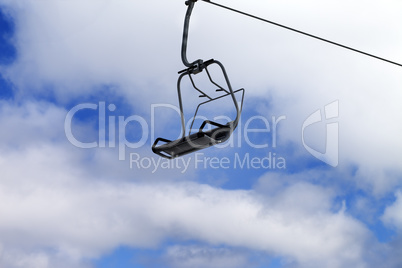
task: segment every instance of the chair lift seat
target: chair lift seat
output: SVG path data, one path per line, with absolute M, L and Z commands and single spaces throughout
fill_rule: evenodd
M 181 156 L 206 148 L 213 146 L 220 143 L 224 142 L 229 139 L 233 130 L 233 121 L 223 125 L 207 120 L 201 125 L 199 132 L 190 135 L 173 141 L 161 138 L 156 139 L 152 147 L 153 152 L 161 156 L 166 158 L 171 159 Z M 204 126 L 208 123 L 217 127 L 207 131 L 203 131 Z M 160 141 L 167 142 L 165 144 L 158 146 L 157 145 Z
M 187 59 L 186 55 L 189 24 L 190 18 L 194 5 L 197 0 L 189 0 L 184 3 L 188 6 L 185 18 L 182 43 L 182 49 L 181 54 L 183 63 L 187 68 L 179 72 L 180 75 L 177 84 L 179 102 L 182 128 L 182 137 L 174 141 L 162 138 L 157 138 L 152 147 L 152 151 L 162 157 L 170 159 L 184 155 L 227 141 L 236 127 L 238 123 L 241 111 L 238 106 L 236 98 L 234 94 L 239 91 L 243 92 L 241 104 L 243 104 L 244 92 L 244 88 L 233 92 L 230 82 L 223 64 L 216 60 L 212 59 L 205 61 L 199 59 L 191 63 Z M 226 96 L 231 96 L 236 110 L 236 119 L 224 125 L 211 121 L 205 120 L 200 127 L 199 132 L 185 136 L 185 123 L 180 85 L 181 81 L 184 76 L 188 76 L 195 90 L 201 93 L 200 97 L 207 97 L 209 100 L 199 104 L 196 110 L 196 115 L 200 105 L 219 99 Z M 213 98 L 209 96 L 195 85 L 192 76 L 202 72 L 205 70 L 211 83 L 218 87 L 217 92 L 225 92 L 226 94 Z M 213 81 L 207 67 L 213 63 L 219 66 L 226 81 L 227 89 Z M 206 131 L 202 131 L 207 123 L 216 127 Z M 166 143 L 158 146 L 156 145 L 161 141 Z M 195 116 L 194 117 L 190 130 L 194 122 Z

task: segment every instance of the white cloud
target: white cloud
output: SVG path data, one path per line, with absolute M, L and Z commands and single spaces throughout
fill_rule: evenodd
M 52 142 L 61 142 L 65 141 L 65 137 L 63 129 L 64 118 L 66 113 L 66 111 L 52 104 L 45 102 L 24 102 L 20 104 L 11 104 L 4 101 L 0 101 L 0 123 L 2 127 L 2 131 L 0 133 L 0 148 L 5 149 L 9 148 L 16 149 L 22 149 L 30 144 L 36 143 L 37 145 Z M 77 125 L 77 130 L 79 126 Z
M 27 267 L 44 268 L 51 267 L 66 268 L 70 267 L 85 268 L 89 268 L 90 266 L 85 264 L 81 261 L 74 261 L 67 257 L 60 254 L 56 254 L 52 255 L 52 253 L 45 249 L 37 250 L 21 249 L 21 247 L 15 248 L 6 248 L 3 250 L 0 246 L 0 263 L 2 267 L 9 268 L 22 268 Z
M 382 215 L 382 220 L 387 224 L 398 230 L 398 232 L 402 231 L 402 193 L 399 191 L 397 191 L 395 197 L 396 195 L 396 199 L 394 203 L 386 208 L 386 209 L 383 216 Z
M 215 245 L 223 244 L 236 247 L 242 247 L 285 255 L 293 258 L 302 265 L 322 267 L 360 266 L 364 264 L 363 252 L 370 237 L 368 232 L 360 223 L 341 212 L 333 213 L 327 207 L 331 201 L 322 194 L 320 187 L 304 184 L 298 184 L 290 187 L 276 196 L 263 201 L 252 191 L 233 191 L 217 189 L 209 186 L 192 183 L 160 183 L 152 184 L 126 183 L 98 181 L 85 171 L 85 164 L 79 165 L 70 163 L 69 157 L 58 157 L 64 150 L 55 146 L 34 148 L 11 156 L 2 156 L 0 160 L 1 168 L 5 175 L 1 180 L 0 194 L 2 199 L 0 210 L 2 217 L 0 228 L 4 250 L 22 245 L 30 251 L 39 248 L 50 248 L 58 254 L 69 257 L 73 261 L 96 257 L 120 245 L 139 247 L 152 247 L 169 237 L 185 239 L 194 239 Z
M 366 267 L 365 252 L 377 246 L 368 230 L 359 222 L 346 214 L 344 210 L 332 211 L 333 191 L 310 183 L 289 180 L 287 184 L 279 185 L 276 190 L 267 195 L 258 188 L 254 190 L 226 190 L 190 182 L 175 181 L 165 177 L 163 182 L 154 180 L 152 175 L 131 170 L 121 171 L 116 152 L 105 150 L 90 151 L 80 150 L 60 140 L 62 126 L 56 123 L 63 120 L 65 111 L 54 106 L 31 102 L 21 106 L 3 105 L 4 116 L 0 117 L 0 123 L 7 123 L 10 118 L 19 124 L 9 124 L 9 132 L 41 133 L 34 139 L 25 141 L 23 148 L 5 145 L 13 141 L 12 136 L 3 136 L 0 157 L 0 167 L 2 174 L 0 181 L 0 235 L 2 239 L 2 256 L 0 263 L 6 267 L 31 267 L 36 264 L 40 267 L 53 267 L 59 263 L 76 267 L 80 265 L 85 266 L 85 260 L 98 257 L 121 245 L 144 248 L 154 248 L 166 239 L 193 240 L 216 246 L 225 245 L 235 248 L 245 248 L 285 257 L 301 267 L 343 267 L 347 266 Z M 196 257 L 187 259 L 189 263 L 202 263 L 205 259 L 201 251 L 196 250 Z M 217 258 L 217 265 L 231 267 L 228 258 Z M 175 257 L 170 254 L 170 262 L 175 262 Z M 37 120 L 35 125 L 35 117 L 48 119 Z M 183 175 L 192 177 L 191 172 Z M 260 188 L 265 184 L 261 181 Z
M 178 4 L 159 1 L 157 5 L 149 2 L 113 1 L 104 0 L 98 1 L 89 0 L 85 1 L 40 1 L 6 2 L 14 12 L 18 31 L 15 37 L 18 53 L 17 63 L 6 71 L 24 94 L 53 90 L 57 98 L 61 101 L 91 93 L 97 90 L 97 86 L 105 84 L 118 85 L 124 94 L 137 101 L 140 96 L 154 96 L 152 91 L 155 87 L 166 89 L 162 70 L 172 69 L 172 80 L 167 79 L 174 84 L 176 70 L 172 51 L 180 48 L 181 24 L 171 19 L 176 15 L 168 16 L 163 15 L 174 9 Z M 176 33 L 176 38 L 172 38 L 171 33 Z
M 232 250 L 224 248 L 216 248 L 196 246 L 172 246 L 166 249 L 166 253 L 164 257 L 166 261 L 165 265 L 178 268 L 195 267 L 208 267 L 225 268 L 246 267 L 248 264 L 248 256 L 240 251 Z

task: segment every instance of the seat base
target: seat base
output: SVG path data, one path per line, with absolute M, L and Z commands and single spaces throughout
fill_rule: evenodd
M 165 158 L 172 159 L 181 156 L 203 149 L 210 147 L 228 140 L 233 130 L 231 122 L 225 125 L 221 125 L 214 122 L 208 121 L 204 121 L 201 127 L 199 132 L 190 135 L 173 141 L 161 138 L 156 139 L 152 147 L 152 151 L 157 154 Z M 208 131 L 201 131 L 207 122 L 213 125 L 218 125 L 219 127 L 213 129 Z M 166 142 L 166 143 L 159 146 L 156 145 L 161 141 Z

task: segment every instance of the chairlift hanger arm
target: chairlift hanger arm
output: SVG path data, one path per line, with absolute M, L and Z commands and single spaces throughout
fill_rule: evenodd
M 185 18 L 183 34 L 182 42 L 181 55 L 182 60 L 183 64 L 187 67 L 195 70 L 195 73 L 202 71 L 203 67 L 203 60 L 199 59 L 194 61 L 190 63 L 187 58 L 187 49 L 188 37 L 190 20 L 193 8 L 194 8 L 195 2 L 197 2 L 197 0 L 189 0 L 184 3 L 188 6 Z
M 194 7 L 195 1 L 186 1 L 186 5 L 188 6 L 185 18 L 183 34 L 182 40 L 182 44 L 181 55 L 183 64 L 187 67 L 189 67 L 193 66 L 194 62 L 190 64 L 187 58 L 187 48 L 188 36 L 190 19 L 192 12 L 192 11 Z

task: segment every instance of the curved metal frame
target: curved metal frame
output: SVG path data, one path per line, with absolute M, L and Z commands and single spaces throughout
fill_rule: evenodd
M 191 135 L 191 131 L 194 124 L 195 119 L 199 109 L 201 106 L 212 101 L 214 101 L 227 96 L 231 94 L 229 93 L 222 95 L 217 97 L 213 99 L 208 100 L 203 102 L 198 105 L 195 111 L 191 126 L 190 127 L 189 131 L 189 135 Z M 242 92 L 241 104 L 240 109 L 240 113 L 242 110 L 242 106 L 244 99 L 244 88 L 242 88 L 235 91 L 233 92 L 235 93 Z
M 236 111 L 236 116 L 235 120 L 232 121 L 231 124 L 232 131 L 237 127 L 241 112 L 238 106 L 238 104 L 228 77 L 225 69 L 223 65 L 219 61 L 215 60 L 211 60 L 211 61 L 206 62 L 203 67 L 207 70 L 206 67 L 211 64 L 217 64 L 221 69 L 224 75 L 224 76 L 229 92 L 227 92 L 231 95 Z M 179 76 L 177 84 L 178 97 L 179 101 L 180 111 L 181 116 L 182 134 L 182 138 L 184 138 L 186 133 L 185 132 L 185 120 L 182 101 L 181 92 L 181 88 L 180 86 L 182 78 L 187 75 L 191 78 L 191 73 L 190 71 L 186 71 Z M 221 89 L 225 91 L 227 91 L 213 81 L 211 77 L 208 72 L 208 76 L 211 82 L 216 85 Z M 198 89 L 197 90 L 203 94 L 211 100 L 212 98 L 202 91 Z

